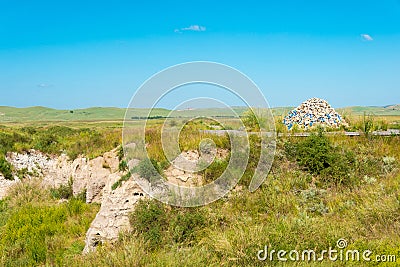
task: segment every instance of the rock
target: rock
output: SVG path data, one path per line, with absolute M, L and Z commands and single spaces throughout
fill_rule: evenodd
M 128 165 L 129 170 L 131 170 L 135 167 L 140 163 L 140 160 L 136 159 L 131 159 L 133 160 L 129 160 Z
M 172 169 L 171 174 L 173 176 L 180 176 L 184 175 L 184 171 L 183 171 L 179 169 Z
M 102 157 L 98 157 L 88 162 L 90 163 L 88 164 L 87 181 L 87 185 L 86 187 L 87 191 L 86 195 L 86 199 L 88 203 L 96 202 L 97 203 L 101 203 L 102 199 L 102 190 L 106 184 L 108 178 L 111 174 L 111 169 L 109 165 L 107 165 L 106 160 Z
M 44 186 L 55 188 L 61 185 L 66 185 L 72 179 L 73 194 L 76 195 L 86 190 L 86 198 L 88 203 L 101 203 L 102 199 L 103 190 L 111 174 L 116 173 L 120 176 L 123 174 L 118 172 L 119 161 L 117 153 L 117 148 L 113 150 L 105 153 L 101 156 L 91 160 L 84 157 L 79 157 L 72 161 L 64 154 L 58 157 L 52 156 L 48 156 L 38 151 L 30 150 L 25 153 L 8 153 L 6 159 L 13 165 L 16 170 L 26 169 L 28 172 L 27 178 L 40 177 Z M 0 183 L 0 190 L 4 191 L 3 187 L 7 187 L 13 183 L 3 183 L 3 186 Z
M 19 179 L 11 180 L 7 180 L 1 173 L 0 175 L 0 199 L 4 198 L 7 194 L 8 188 L 9 188 L 13 185 L 20 181 Z
M 87 253 L 95 250 L 96 246 L 106 241 L 109 242 L 117 241 L 120 231 L 130 231 L 131 229 L 129 221 L 129 214 L 132 212 L 135 205 L 138 200 L 145 197 L 145 195 L 141 189 L 132 178 L 124 183 L 112 192 L 111 187 L 113 180 L 111 179 L 105 188 L 104 195 L 100 210 L 91 225 L 86 235 L 85 247 L 83 252 Z
M 29 179 L 35 176 L 42 178 L 41 182 L 44 186 L 51 187 L 57 187 L 62 184 L 68 184 L 71 178 L 73 182 L 72 187 L 75 196 L 86 189 L 86 199 L 88 203 L 101 203 L 101 207 L 99 212 L 87 232 L 85 252 L 93 251 L 99 243 L 107 241 L 115 241 L 118 237 L 120 231 L 129 231 L 130 227 L 128 215 L 133 209 L 136 202 L 141 198 L 145 197 L 145 194 L 132 178 L 122 183 L 122 185 L 114 190 L 111 189 L 112 185 L 120 179 L 125 173 L 118 171 L 119 159 L 117 153 L 117 148 L 113 150 L 105 153 L 101 156 L 91 160 L 83 157 L 78 157 L 74 161 L 70 161 L 66 155 L 61 155 L 57 157 L 48 156 L 38 151 L 32 150 L 25 153 L 8 153 L 6 158 L 14 167 L 17 170 L 27 169 L 29 173 L 25 179 Z M 5 196 L 9 187 L 20 181 L 17 177 L 15 181 L 7 180 L 0 174 L 0 199 Z M 129 166 L 134 167 L 139 163 L 139 160 L 134 159 L 129 162 Z
M 301 128 L 307 129 L 315 126 L 319 125 L 336 128 L 342 125 L 347 126 L 347 124 L 343 118 L 329 105 L 327 101 L 317 98 L 311 98 L 304 102 L 299 106 L 293 110 L 283 119 L 283 123 L 286 125 L 289 130 L 293 128 L 293 126 L 297 124 Z
M 124 148 L 127 153 L 129 153 L 135 150 L 136 148 L 136 143 L 129 143 L 125 145 Z
M 111 172 L 112 173 L 117 172 L 119 168 L 119 159 L 117 155 L 117 149 L 112 150 L 112 151 L 104 153 L 103 157 L 104 161 L 104 166 L 108 166 Z

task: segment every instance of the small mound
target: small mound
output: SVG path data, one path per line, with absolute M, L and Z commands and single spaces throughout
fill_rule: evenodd
M 298 125 L 300 128 L 307 129 L 317 125 L 336 128 L 342 125 L 347 125 L 343 118 L 329 105 L 327 101 L 317 98 L 311 98 L 304 102 L 295 109 L 289 112 L 289 114 L 284 118 L 283 122 L 289 130 L 293 128 L 294 125 Z

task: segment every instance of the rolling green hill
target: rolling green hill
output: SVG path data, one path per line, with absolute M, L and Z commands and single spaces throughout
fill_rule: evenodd
M 120 121 L 124 119 L 126 109 L 113 107 L 95 107 L 83 109 L 65 110 L 61 110 L 38 106 L 36 107 L 19 108 L 4 106 L 0 106 L 0 123 L 13 122 L 56 121 Z M 343 115 L 361 115 L 365 113 L 380 116 L 388 116 L 393 115 L 400 116 L 400 105 L 392 105 L 383 107 L 364 107 L 358 106 L 342 108 L 336 110 Z M 175 111 L 173 117 L 190 117 L 194 115 L 199 116 L 232 116 L 231 110 L 220 108 L 207 108 L 203 109 L 195 109 Z M 293 107 L 278 107 L 272 109 L 273 114 L 279 116 L 285 116 Z M 137 118 L 146 117 L 148 113 L 149 109 L 133 109 L 130 114 L 135 115 L 131 117 Z M 158 108 L 151 111 L 151 116 L 168 116 L 170 110 Z M 245 107 L 233 107 L 232 109 L 240 116 L 246 109 Z
M 382 107 L 374 106 L 370 107 L 356 106 L 336 109 L 339 113 L 346 114 L 361 115 L 365 113 L 368 114 L 379 116 L 399 116 L 400 114 L 400 105 L 391 105 L 389 106 Z

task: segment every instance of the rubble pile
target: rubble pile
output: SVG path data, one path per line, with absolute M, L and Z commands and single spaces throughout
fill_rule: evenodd
M 329 105 L 327 101 L 317 98 L 311 98 L 304 102 L 299 106 L 293 110 L 283 119 L 283 123 L 286 125 L 289 130 L 293 128 L 294 125 L 298 125 L 300 128 L 307 129 L 317 125 L 322 125 L 324 126 L 336 128 L 342 125 L 347 125 L 343 118 Z

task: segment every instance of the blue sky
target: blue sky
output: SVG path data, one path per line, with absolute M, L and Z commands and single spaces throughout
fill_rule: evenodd
M 65 109 L 95 106 L 111 106 L 126 107 L 135 90 L 151 75 L 169 66 L 185 62 L 201 60 L 220 62 L 234 67 L 248 75 L 260 87 L 271 106 L 295 106 L 308 98 L 316 96 L 327 99 L 333 106 L 340 107 L 354 105 L 382 105 L 400 103 L 400 0 L 325 1 L 156 1 L 35 1 L 0 0 L 0 105 L 23 107 L 38 105 Z M 164 101 L 165 107 L 171 107 L 172 102 Z M 232 99 L 231 105 L 238 104 Z

